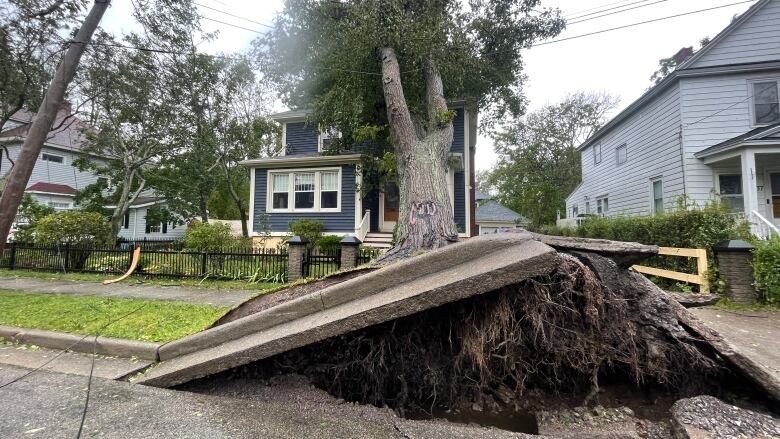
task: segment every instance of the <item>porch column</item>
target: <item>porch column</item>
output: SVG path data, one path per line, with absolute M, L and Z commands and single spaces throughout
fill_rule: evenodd
M 749 216 L 752 211 L 757 211 L 759 206 L 758 199 L 756 173 L 755 152 L 750 149 L 745 149 L 741 154 L 742 182 L 742 186 L 744 201 L 745 214 Z

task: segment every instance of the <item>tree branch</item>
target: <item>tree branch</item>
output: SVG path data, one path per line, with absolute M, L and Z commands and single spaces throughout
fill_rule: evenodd
M 410 112 L 405 98 L 400 75 L 400 70 L 396 54 L 393 48 L 386 47 L 381 49 L 382 74 L 383 88 L 388 114 L 388 118 L 392 129 L 402 150 L 408 150 L 418 139 Z
M 443 86 L 441 76 L 435 63 L 429 55 L 423 62 L 423 69 L 426 86 L 426 105 L 428 113 L 429 123 L 429 130 L 435 128 L 438 123 L 437 116 L 437 112 L 447 112 L 447 104 L 443 92 Z

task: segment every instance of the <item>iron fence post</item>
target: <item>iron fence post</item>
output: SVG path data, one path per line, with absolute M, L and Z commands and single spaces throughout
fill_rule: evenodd
M 12 242 L 11 245 L 9 260 L 9 270 L 13 270 L 14 268 L 15 263 L 16 251 L 17 246 L 16 242 Z
M 205 277 L 206 276 L 207 268 L 207 264 L 208 252 L 204 251 L 202 254 L 201 269 L 201 277 Z
M 70 243 L 66 243 L 64 253 L 64 267 L 65 271 L 69 271 L 70 267 Z

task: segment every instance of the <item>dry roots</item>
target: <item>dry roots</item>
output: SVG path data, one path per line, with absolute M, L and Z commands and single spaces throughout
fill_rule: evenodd
M 530 280 L 494 292 L 330 339 L 246 366 L 244 371 L 265 376 L 282 373 L 299 373 L 310 377 L 314 383 L 338 397 L 397 409 L 402 415 L 405 410 L 429 410 L 435 407 L 452 408 L 490 397 L 500 402 L 508 390 L 516 396 L 531 388 L 561 391 L 569 393 L 591 390 L 590 399 L 597 389 L 599 375 L 621 376 L 637 384 L 690 385 L 690 376 L 701 378 L 724 372 L 717 360 L 682 328 L 668 308 L 668 298 L 642 277 L 617 267 L 612 261 L 590 254 L 564 255 L 564 263 L 550 276 Z

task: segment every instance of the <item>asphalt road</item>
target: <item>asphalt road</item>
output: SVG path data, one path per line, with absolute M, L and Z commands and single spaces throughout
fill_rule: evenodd
M 82 437 L 133 438 L 367 438 L 527 438 L 531 436 L 491 429 L 434 421 L 411 421 L 398 418 L 390 411 L 347 403 L 328 397 L 300 397 L 300 393 L 284 391 L 283 387 L 274 390 L 275 398 L 251 400 L 156 388 L 95 378 L 92 387 L 89 407 Z M 84 404 L 87 382 L 86 377 L 41 371 L 0 390 L 0 438 L 76 438 Z M 24 373 L 26 369 L 2 364 L 0 368 L 0 386 Z

